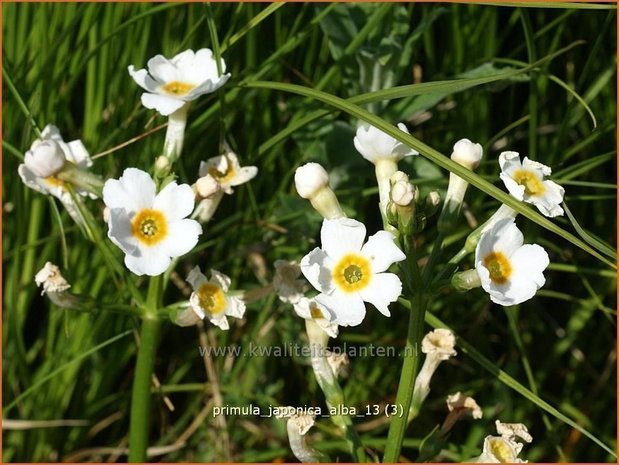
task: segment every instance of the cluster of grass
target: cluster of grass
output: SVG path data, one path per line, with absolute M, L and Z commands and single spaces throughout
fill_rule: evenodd
M 118 293 L 101 256 L 57 203 L 23 186 L 16 169 L 35 136 L 21 98 L 36 124 L 56 123 L 67 140 L 79 138 L 96 157 L 93 172 L 116 178 L 126 166 L 149 168 L 161 149 L 164 131 L 157 131 L 125 147 L 102 153 L 166 121 L 140 105 L 140 91 L 126 71 L 129 64 L 142 68 L 149 57 L 212 46 L 209 24 L 213 25 L 232 78 L 220 93 L 199 99 L 191 109 L 183 156 L 177 167 L 180 181 L 194 183 L 200 161 L 217 154 L 222 132 L 245 163 L 259 166 L 259 176 L 226 197 L 194 253 L 175 268 L 180 281 L 195 264 L 229 273 L 237 289 L 255 289 L 271 280 L 274 259 L 299 259 L 315 246 L 321 218 L 295 194 L 292 181 L 295 168 L 306 161 L 319 161 L 331 171 L 335 191 L 348 214 L 365 222 L 371 232 L 380 228 L 373 168 L 354 151 L 352 140 L 358 120 L 315 99 L 254 86 L 256 80 L 298 84 L 346 99 L 398 85 L 449 80 L 449 84 L 361 105 L 390 123 L 405 121 L 415 137 L 448 156 L 455 140 L 465 137 L 483 144 L 486 156 L 477 173 L 500 188 L 497 157 L 501 150 L 515 150 L 553 167 L 554 180 L 566 188 L 565 201 L 572 215 L 552 221 L 598 251 L 608 252 L 615 241 L 616 169 L 616 12 L 613 6 L 563 4 L 556 8 L 449 4 L 243 4 L 3 3 L 3 380 L 3 461 L 123 460 L 136 344 L 132 335 L 137 323 L 126 316 L 97 312 L 80 313 L 56 308 L 36 290 L 32 277 L 48 259 L 60 265 L 75 290 L 103 302 L 127 302 L 129 297 Z M 582 434 L 582 428 L 615 451 L 616 419 L 616 273 L 608 264 L 535 223 L 522 218 L 518 222 L 527 242 L 542 244 L 552 257 L 546 284 L 534 299 L 518 307 L 496 307 L 479 288 L 466 294 L 445 291 L 428 308 L 491 363 L 467 350 L 437 371 L 425 408 L 407 431 L 401 458 L 415 460 L 424 437 L 446 416 L 445 397 L 459 390 L 473 395 L 484 410 L 483 420 L 458 423 L 436 460 L 463 461 L 479 455 L 484 436 L 494 433 L 494 420 L 525 423 L 535 438 L 523 454 L 530 461 L 615 461 L 609 452 Z M 161 461 L 257 461 L 292 460 L 282 420 L 229 416 L 223 421 L 211 415 L 215 391 L 227 405 L 325 405 L 307 360 L 300 357 L 212 357 L 215 376 L 208 376 L 198 347 L 207 340 L 219 346 L 276 345 L 303 341 L 303 322 L 273 296 L 250 305 L 243 321 L 224 333 L 216 328 L 165 327 L 154 370 L 162 386 L 154 391 L 151 442 Z M 348 405 L 364 410 L 366 405 L 393 403 L 402 359 L 356 357 L 343 384 Z M 407 310 L 396 305 L 389 320 L 371 309 L 362 326 L 344 329 L 332 344 L 404 346 Z M 446 241 L 445 259 L 457 251 L 474 223 L 484 221 L 500 204 L 481 190 L 470 189 L 465 218 Z M 421 156 L 402 164 L 423 193 L 446 188 L 448 172 Z M 313 445 L 341 461 L 349 460 L 344 443 L 329 420 L 320 420 L 309 436 Z M 388 418 L 379 416 L 356 420 L 363 443 L 379 459 L 385 446 Z M 505 75 L 574 44 L 571 48 L 527 72 L 465 86 L 472 79 Z M 426 255 L 437 231 L 432 219 L 416 241 Z M 573 420 L 580 430 L 538 407 L 544 400 Z M 497 369 L 510 375 L 534 393 L 521 396 Z M 180 287 L 171 285 L 164 296 L 167 304 L 185 298 Z M 101 203 L 91 201 L 92 212 L 101 219 Z

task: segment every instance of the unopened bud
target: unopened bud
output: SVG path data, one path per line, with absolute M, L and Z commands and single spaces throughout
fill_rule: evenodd
M 318 163 L 311 162 L 297 168 L 294 179 L 297 192 L 302 198 L 309 199 L 318 193 L 318 191 L 327 186 L 328 186 L 329 177 L 327 171 Z
M 452 159 L 461 165 L 466 167 L 472 170 L 478 167 L 483 154 L 482 146 L 478 143 L 474 143 L 465 138 L 460 140 L 454 145 L 451 157 Z
M 408 177 L 405 173 L 399 171 L 390 177 L 391 188 L 390 193 L 391 200 L 396 206 L 406 207 L 410 205 L 415 198 L 415 192 L 412 185 L 410 183 Z
M 439 205 L 441 200 L 440 195 L 437 191 L 433 191 L 428 193 L 425 199 L 425 214 L 428 218 L 434 215 L 438 210 Z
M 481 286 L 481 281 L 476 269 L 468 270 L 454 274 L 451 281 L 452 285 L 456 290 L 461 291 L 467 291 Z

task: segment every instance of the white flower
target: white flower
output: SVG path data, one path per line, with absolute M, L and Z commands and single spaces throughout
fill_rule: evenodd
M 26 166 L 37 176 L 41 178 L 46 178 L 52 176 L 60 171 L 64 165 L 66 160 L 65 156 L 59 144 L 52 139 L 41 141 L 26 152 L 24 160 Z
M 254 166 L 249 166 L 241 167 L 239 163 L 237 155 L 226 144 L 226 153 L 209 159 L 205 162 L 201 162 L 199 170 L 199 176 L 203 177 L 209 174 L 217 180 L 221 186 L 222 190 L 227 194 L 233 194 L 232 187 L 240 185 L 249 181 L 257 175 L 258 168 Z
M 92 161 L 81 140 L 76 140 L 65 143 L 57 127 L 48 123 L 41 133 L 41 139 L 35 140 L 26 155 L 25 163 L 18 166 L 18 174 L 26 186 L 43 194 L 54 196 L 60 200 L 74 220 L 81 224 L 82 219 L 67 187 L 67 183 L 54 176 L 57 172 L 44 178 L 40 174 L 47 174 L 55 169 L 62 155 L 55 151 L 58 146 L 65 161 L 63 165 L 68 162 L 74 165 L 79 169 L 85 170 L 92 166 Z M 35 158 L 40 158 L 34 154 L 39 154 L 42 149 L 47 156 L 49 164 L 45 167 L 33 162 Z M 88 195 L 86 191 L 77 187 L 76 192 L 81 195 Z
M 545 284 L 543 272 L 549 264 L 549 256 L 541 246 L 534 244 L 523 245 L 523 235 L 517 227 L 513 218 L 506 218 L 497 222 L 486 232 L 482 236 L 476 248 L 475 255 L 475 265 L 480 278 L 483 289 L 489 293 L 492 301 L 503 306 L 515 305 L 523 302 L 533 297 L 539 288 Z
M 498 434 L 507 439 L 511 439 L 520 438 L 526 442 L 531 443 L 533 439 L 525 425 L 521 423 L 503 423 L 496 419 L 495 424 Z
M 301 264 L 302 272 L 309 281 L 320 293 L 315 298 L 318 303 L 326 307 L 335 314 L 335 323 L 342 326 L 354 326 L 361 323 L 366 313 L 364 302 L 370 302 L 384 315 L 390 316 L 388 305 L 400 296 L 402 288 L 401 280 L 394 273 L 384 273 L 392 263 L 404 260 L 406 256 L 394 243 L 392 234 L 386 231 L 379 231 L 368 239 L 367 243 L 363 245 L 366 234 L 365 225 L 353 219 L 340 218 L 331 220 L 324 219 L 321 231 L 322 249 L 316 248 L 302 259 Z
M 58 293 L 63 292 L 70 288 L 71 286 L 62 275 L 58 266 L 48 261 L 41 270 L 39 270 L 35 276 L 35 282 L 38 286 L 43 288 L 41 295 L 48 293 Z
M 301 274 L 300 266 L 296 261 L 275 260 L 274 265 L 276 270 L 273 279 L 273 289 L 282 302 L 295 304 L 304 297 L 304 293 L 306 286 L 304 280 L 298 279 Z
M 474 461 L 477 463 L 527 463 L 516 456 L 521 452 L 523 445 L 520 443 L 503 437 L 491 436 L 487 436 L 484 440 L 483 451 L 480 457 Z
M 357 150 L 364 158 L 373 163 L 385 159 L 391 159 L 397 161 L 401 160 L 402 158 L 419 154 L 418 152 L 403 144 L 391 136 L 373 126 L 365 125 L 358 128 L 354 140 L 354 145 Z M 408 130 L 403 123 L 398 123 L 398 128 L 407 134 L 409 134 Z
M 147 173 L 135 168 L 126 168 L 119 180 L 111 179 L 106 182 L 103 189 L 103 198 L 106 205 L 110 210 L 108 237 L 125 253 L 125 264 L 129 270 L 138 275 L 156 276 L 166 271 L 173 257 L 178 257 L 190 251 L 198 243 L 198 237 L 202 232 L 200 224 L 193 220 L 183 219 L 192 212 L 194 205 L 194 194 L 190 186 L 186 184 L 178 185 L 174 182 L 169 183 L 157 195 L 155 183 Z
M 202 319 L 206 317 L 215 325 L 224 330 L 229 330 L 229 325 L 226 316 L 231 316 L 237 318 L 242 318 L 246 308 L 244 303 L 241 298 L 227 295 L 231 281 L 228 276 L 215 270 L 211 270 L 211 277 L 209 281 L 197 265 L 191 271 L 187 277 L 186 281 L 190 283 L 194 291 L 190 297 L 190 304 L 194 312 Z
M 479 166 L 483 153 L 482 146 L 478 143 L 474 143 L 465 138 L 460 140 L 454 145 L 451 159 L 459 164 L 472 170 Z
M 337 338 L 339 331 L 338 324 L 333 321 L 335 317 L 330 310 L 312 298 L 312 299 L 303 297 L 293 304 L 296 314 L 306 320 L 313 320 L 330 338 Z
M 430 382 L 436 370 L 441 363 L 457 355 L 455 348 L 456 341 L 454 335 L 450 330 L 442 328 L 438 328 L 426 334 L 422 340 L 421 349 L 426 356 L 423 364 L 415 380 L 411 410 L 417 414 L 421 405 L 427 397 L 430 391 Z
M 463 394 L 460 392 L 448 396 L 446 401 L 449 412 L 455 412 L 459 415 L 466 413 L 469 413 L 475 419 L 481 419 L 483 414 L 481 409 L 474 398 Z
M 562 186 L 544 178 L 551 174 L 551 168 L 538 162 L 529 160 L 526 156 L 521 163 L 518 152 L 508 151 L 500 153 L 499 160 L 501 170 L 500 177 L 511 195 L 517 199 L 535 205 L 542 214 L 549 217 L 561 216 L 564 212 L 560 205 L 563 200 L 564 190 Z
M 310 162 L 296 169 L 294 178 L 296 190 L 301 198 L 308 199 L 315 195 L 318 191 L 328 185 L 329 181 L 329 176 L 325 169 L 318 163 Z
M 175 56 L 169 60 L 161 55 L 157 55 L 149 60 L 147 64 L 148 69 L 135 70 L 134 66 L 129 66 L 128 70 L 135 82 L 147 91 L 141 95 L 142 104 L 149 109 L 155 109 L 164 116 L 170 115 L 182 107 L 185 103 L 196 99 L 201 95 L 213 92 L 226 83 L 231 74 L 218 75 L 217 66 L 211 50 L 206 48 L 197 51 L 187 50 Z M 221 59 L 221 69 L 225 72 L 226 67 L 223 59 Z
M 221 191 L 221 186 L 214 177 L 208 174 L 199 178 L 194 185 L 194 190 L 200 197 L 204 199 L 213 197 Z

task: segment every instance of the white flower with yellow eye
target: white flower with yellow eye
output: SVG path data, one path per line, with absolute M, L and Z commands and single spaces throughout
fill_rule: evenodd
M 142 104 L 147 108 L 156 110 L 164 116 L 170 115 L 182 107 L 185 103 L 196 99 L 201 95 L 213 92 L 226 83 L 231 74 L 218 75 L 217 64 L 210 49 L 205 48 L 197 51 L 187 50 L 169 59 L 161 55 L 157 55 L 149 60 L 147 64 L 148 70 L 142 69 L 136 71 L 133 65 L 128 67 L 128 71 L 137 84 L 147 91 L 141 95 Z M 226 69 L 223 58 L 220 61 L 223 73 Z
M 339 332 L 338 325 L 333 321 L 335 318 L 333 314 L 325 307 L 312 298 L 301 297 L 298 301 L 293 304 L 295 312 L 297 315 L 306 320 L 313 320 L 330 338 L 336 338 Z
M 388 305 L 397 300 L 402 290 L 401 280 L 394 273 L 384 273 L 393 263 L 403 261 L 407 256 L 395 245 L 392 234 L 386 231 L 379 231 L 363 244 L 366 234 L 366 227 L 355 219 L 339 218 L 331 220 L 324 219 L 321 231 L 322 248 L 316 248 L 302 259 L 301 264 L 302 272 L 309 281 L 320 293 L 314 299 L 335 314 L 335 323 L 342 326 L 354 326 L 361 323 L 366 313 L 364 302 L 369 302 L 386 316 L 390 316 Z
M 527 463 L 521 459 L 517 458 L 518 454 L 521 452 L 523 445 L 511 439 L 498 436 L 487 436 L 484 441 L 482 454 L 474 461 L 477 463 Z
M 353 141 L 356 149 L 365 159 L 375 164 L 378 161 L 386 159 L 397 161 L 409 156 L 418 155 L 418 152 L 403 144 L 391 136 L 371 125 L 365 125 L 358 128 Z M 409 131 L 403 123 L 398 123 L 397 127 L 402 131 L 409 135 Z
M 108 236 L 125 254 L 125 264 L 129 270 L 138 275 L 156 276 L 166 271 L 173 257 L 178 257 L 190 251 L 198 243 L 198 236 L 203 232 L 199 223 L 190 219 L 184 219 L 193 211 L 195 195 L 191 187 L 185 184 L 178 185 L 174 182 L 169 183 L 157 195 L 155 183 L 147 173 L 135 168 L 126 168 L 119 180 L 111 179 L 106 182 L 103 189 L 103 199 L 109 210 Z
M 186 281 L 192 286 L 193 292 L 190 297 L 190 305 L 192 309 L 201 319 L 208 318 L 210 322 L 224 330 L 229 330 L 229 325 L 226 316 L 231 316 L 237 318 L 242 318 L 246 309 L 245 304 L 241 298 L 227 295 L 231 282 L 230 278 L 224 274 L 212 269 L 210 281 L 201 271 L 197 265 L 191 271 L 187 277 Z
M 525 156 L 521 163 L 518 152 L 509 151 L 500 153 L 499 160 L 501 170 L 500 177 L 511 195 L 519 200 L 535 205 L 541 213 L 548 217 L 562 216 L 564 212 L 560 205 L 562 203 L 565 191 L 561 186 L 552 181 L 544 178 L 551 174 L 551 168 L 538 162 L 530 160 Z
M 254 166 L 249 166 L 241 167 L 237 156 L 226 143 L 225 147 L 226 151 L 224 154 L 211 158 L 206 161 L 201 162 L 199 170 L 199 176 L 202 177 L 209 174 L 219 182 L 223 191 L 227 194 L 233 194 L 233 187 L 243 184 L 254 178 L 257 174 L 258 168 Z
M 61 170 L 60 161 L 64 157 L 64 163 L 71 163 L 81 170 L 85 170 L 92 166 L 92 161 L 81 140 L 76 140 L 65 143 L 57 127 L 49 124 L 43 129 L 40 139 L 35 140 L 25 155 L 25 163 L 19 165 L 18 174 L 26 186 L 43 194 L 53 196 L 59 199 L 76 222 L 83 223 L 81 216 L 71 196 L 66 182 L 59 179 L 55 175 L 57 171 Z M 89 194 L 85 191 L 76 187 L 75 192 L 84 196 Z M 49 176 L 42 177 L 45 173 Z
M 480 278 L 483 289 L 489 293 L 492 301 L 503 306 L 515 305 L 523 302 L 533 297 L 539 288 L 545 284 L 543 272 L 549 264 L 549 258 L 547 252 L 540 246 L 536 244 L 529 244 L 523 245 L 523 235 L 517 227 L 513 218 L 506 218 L 499 221 L 486 232 L 482 236 L 476 248 L 475 257 L 475 266 Z

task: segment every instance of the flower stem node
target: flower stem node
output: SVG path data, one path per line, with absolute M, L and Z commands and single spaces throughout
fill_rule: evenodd
M 229 330 L 229 324 L 226 316 L 231 316 L 238 319 L 243 318 L 246 308 L 245 304 L 240 297 L 232 296 L 229 292 L 231 281 L 228 276 L 215 270 L 211 270 L 211 278 L 207 279 L 198 266 L 192 269 L 187 277 L 186 281 L 192 286 L 193 290 L 189 300 L 191 308 L 200 319 L 208 318 L 211 323 L 224 330 Z
M 363 244 L 366 234 L 365 225 L 353 219 L 342 218 L 332 220 L 324 219 L 321 231 L 322 248 L 316 248 L 301 260 L 301 270 L 312 286 L 320 292 L 314 299 L 335 314 L 335 323 L 342 326 L 356 326 L 362 322 L 366 312 L 364 302 L 372 303 L 384 316 L 390 316 L 388 305 L 397 300 L 402 290 L 402 283 L 396 274 L 386 272 L 392 263 L 404 260 L 407 256 L 395 245 L 393 234 L 386 231 L 379 231 Z
M 111 179 L 106 182 L 103 189 L 103 200 L 110 211 L 108 236 L 125 254 L 125 264 L 130 271 L 138 275 L 156 276 L 165 272 L 171 263 L 171 258 L 186 254 L 197 244 L 202 228 L 198 222 L 186 218 L 193 210 L 195 196 L 190 186 L 186 184 L 177 185 L 176 182 L 170 182 L 157 195 L 155 183 L 147 173 L 135 168 L 126 168 L 119 180 Z
M 310 162 L 298 168 L 295 172 L 295 187 L 299 196 L 310 201 L 313 207 L 323 218 L 330 219 L 346 217 L 339 203 L 335 194 L 329 186 L 329 177 L 327 172 L 319 163 Z
M 549 258 L 547 252 L 540 246 L 536 244 L 529 244 L 523 245 L 523 233 L 516 227 L 514 218 L 506 218 L 499 221 L 482 236 L 476 248 L 475 255 L 475 266 L 480 278 L 482 287 L 489 294 L 492 301 L 503 306 L 517 305 L 533 297 L 536 293 L 545 283 L 543 272 L 549 264 Z

